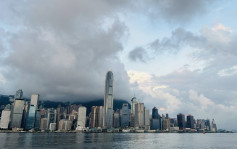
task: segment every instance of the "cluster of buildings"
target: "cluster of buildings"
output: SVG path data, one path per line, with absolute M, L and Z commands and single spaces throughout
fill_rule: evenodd
M 92 106 L 90 114 L 86 116 L 87 108 L 81 105 L 70 104 L 66 108 L 59 105 L 56 109 L 52 108 L 46 109 L 39 105 L 39 94 L 33 94 L 30 101 L 23 100 L 23 92 L 21 89 L 16 92 L 12 105 L 6 105 L 4 110 L 2 111 L 0 125 L 0 129 L 9 129 L 15 131 L 24 131 L 22 130 L 31 131 L 78 131 L 101 132 L 105 131 L 142 132 L 207 132 L 217 132 L 217 127 L 214 118 L 211 122 L 209 119 L 197 119 L 196 121 L 192 115 L 188 115 L 185 120 L 185 115 L 181 113 L 177 115 L 177 118 L 170 118 L 168 114 L 164 115 L 165 114 L 160 115 L 156 107 L 152 108 L 151 115 L 149 109 L 145 107 L 143 103 L 138 102 L 137 97 L 132 97 L 130 106 L 128 103 L 123 104 L 121 109 L 113 110 L 113 74 L 110 70 L 106 75 L 105 83 L 104 102 L 104 106 Z

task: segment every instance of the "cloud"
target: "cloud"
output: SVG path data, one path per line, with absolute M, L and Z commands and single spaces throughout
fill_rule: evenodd
M 129 59 L 135 61 L 140 61 L 144 62 L 149 58 L 145 57 L 147 56 L 146 50 L 144 48 L 140 47 L 139 47 L 137 48 L 136 48 L 129 53 Z

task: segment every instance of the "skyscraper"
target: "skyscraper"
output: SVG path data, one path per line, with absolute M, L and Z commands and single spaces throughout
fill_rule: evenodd
M 152 119 L 157 119 L 161 117 L 158 115 L 158 110 L 155 106 L 152 110 Z
M 137 103 L 135 106 L 135 126 L 138 127 L 143 128 L 144 126 L 144 103 Z
M 12 113 L 11 122 L 11 128 L 22 128 L 22 120 L 24 107 L 24 103 L 25 103 L 24 99 L 15 99 Z
M 121 123 L 121 127 L 128 127 L 129 125 L 129 121 L 130 115 L 129 117 L 130 113 L 130 110 L 128 106 L 128 104 L 123 104 L 122 108 Z
M 150 128 L 150 110 L 146 108 L 144 108 L 144 121 L 145 129 L 149 130 Z
M 2 111 L 0 125 L 1 130 L 2 129 L 8 129 L 10 120 L 10 116 L 11 112 L 10 109 L 6 108 Z
M 139 103 L 138 102 L 136 98 L 137 97 L 133 97 L 131 100 L 131 114 L 135 114 L 135 104 Z
M 184 130 L 185 128 L 185 115 L 181 113 L 180 112 L 177 116 L 178 126 L 180 130 Z
M 152 117 L 151 122 L 150 126 L 151 124 L 151 129 L 154 130 L 162 130 L 163 128 L 163 122 L 161 117 L 158 113 L 158 110 L 155 106 L 152 110 Z
M 35 121 L 35 117 L 36 107 L 33 105 L 31 105 L 29 111 L 27 120 L 26 127 L 25 129 L 28 130 L 32 129 L 33 128 L 34 128 Z
M 35 109 L 37 110 L 38 109 L 39 95 L 40 94 L 32 94 L 31 99 L 30 105 L 32 105 L 36 107 Z
M 106 75 L 105 84 L 104 101 L 104 128 L 111 128 L 113 125 L 113 73 L 110 71 L 108 71 Z
M 50 123 L 56 123 L 57 112 L 56 109 L 50 108 L 52 109 L 48 109 L 47 112 L 47 129 L 49 129 L 50 125 Z
M 84 130 L 86 125 L 86 109 L 87 111 L 86 107 L 82 106 L 81 105 L 78 109 L 78 113 L 77 126 L 76 130 Z
M 189 128 L 194 129 L 194 117 L 192 115 L 188 115 L 187 117 L 187 121 L 186 128 Z
M 22 99 L 23 95 L 23 93 L 22 89 L 20 89 L 16 91 L 15 95 L 15 99 Z

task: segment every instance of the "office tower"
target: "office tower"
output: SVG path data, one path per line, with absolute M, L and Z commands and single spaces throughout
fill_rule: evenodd
M 184 130 L 185 128 L 185 115 L 181 113 L 180 112 L 177 116 L 178 126 L 180 130 Z
M 150 128 L 150 110 L 146 108 L 144 108 L 144 121 L 145 129 L 149 130 Z
M 29 106 L 30 108 L 29 102 L 26 101 L 24 107 L 22 119 L 22 128 L 26 128 L 27 121 L 29 110 Z
M 205 126 L 206 120 L 202 119 L 197 119 L 197 127 L 196 125 L 198 131 L 199 130 L 204 130 L 205 128 Z
M 35 128 L 34 127 L 35 121 L 35 117 L 36 107 L 33 105 L 31 105 L 29 109 L 29 111 L 26 125 L 25 129 L 28 130 Z
M 122 111 L 121 118 L 121 127 L 128 127 L 129 125 L 130 111 L 128 104 L 123 104 L 122 109 L 121 113 Z
M 104 101 L 104 128 L 111 128 L 113 125 L 113 73 L 110 71 L 108 71 L 106 75 L 105 84 Z
M 205 123 L 206 129 L 207 131 L 211 131 L 212 130 L 211 125 L 211 123 L 209 119 L 207 119 Z
M 166 117 L 164 118 L 169 119 L 169 117 L 168 113 L 166 113 Z
M 71 130 L 72 122 L 72 121 L 65 119 L 61 119 L 59 122 L 59 126 L 58 130 L 63 131 L 61 130 L 67 131 Z
M 15 95 L 15 99 L 22 99 L 23 95 L 23 93 L 22 89 L 20 89 L 16 91 Z
M 40 128 L 41 112 L 41 110 L 37 110 L 35 116 L 35 125 L 34 129 L 37 130 L 41 129 Z
M 186 128 L 189 128 L 194 129 L 194 117 L 192 115 L 188 115 L 187 117 L 187 121 Z
M 135 114 L 130 114 L 130 125 L 128 126 L 132 127 L 135 127 Z
M 92 128 L 98 127 L 96 125 L 96 119 L 97 121 L 96 116 L 97 112 L 96 114 L 96 109 L 97 107 L 96 106 L 92 106 L 90 116 L 90 123 L 89 121 L 90 125 L 89 123 L 91 129 Z
M 59 122 L 60 120 L 65 118 L 63 112 L 64 114 L 64 107 L 61 107 L 60 103 L 57 108 L 57 116 L 56 125 L 56 129 L 58 129 Z
M 170 119 L 163 119 L 163 130 L 169 131 L 170 129 Z
M 12 112 L 11 123 L 11 127 L 9 128 L 22 128 L 22 121 L 23 115 L 24 105 L 24 101 L 25 103 L 24 99 L 15 99 L 13 108 Z
M 144 126 L 144 103 L 137 103 L 135 106 L 135 127 L 143 128 Z
M 170 118 L 170 127 L 177 127 L 178 126 L 177 121 L 177 119 L 175 118 Z
M 158 113 L 158 110 L 155 106 L 152 110 L 152 119 L 159 119 L 160 117 Z
M 160 119 L 151 119 L 151 130 L 160 130 L 160 126 L 161 128 L 160 123 Z
M 118 109 L 117 111 L 113 113 L 113 127 L 115 128 L 119 128 L 120 126 L 120 112 Z
M 47 110 L 47 129 L 49 129 L 50 125 L 50 123 L 56 123 L 57 112 L 56 109 L 51 108 Z
M 214 119 L 212 121 L 212 132 L 217 132 L 217 126 Z
M 103 110 L 104 112 L 103 106 L 98 106 L 96 109 L 96 113 L 97 125 L 95 126 L 100 127 L 102 128 L 103 126 Z
M 86 107 L 82 106 L 81 105 L 78 109 L 78 113 L 77 126 L 76 130 L 84 130 L 86 125 Z
M 47 126 L 48 119 L 46 118 L 41 118 L 40 128 L 41 130 L 45 130 L 48 129 Z
M 138 102 L 136 98 L 137 97 L 133 97 L 131 100 L 131 114 L 135 114 L 135 106 Z
M 35 107 L 36 111 L 38 109 L 39 95 L 40 94 L 32 94 L 31 99 L 30 105 L 36 106 Z
M 2 112 L 1 117 L 0 128 L 3 129 L 8 129 L 9 128 L 10 118 L 11 112 L 10 108 L 8 108 L 6 107 Z

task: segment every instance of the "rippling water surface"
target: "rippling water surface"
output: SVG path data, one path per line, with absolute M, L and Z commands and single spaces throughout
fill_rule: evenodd
M 186 134 L 166 133 L 104 133 L 0 133 L 0 148 L 50 148 L 88 148 L 102 148 L 100 149 L 109 148 L 123 149 L 128 148 L 134 149 L 144 148 L 148 149 L 152 148 L 173 149 L 218 149 L 237 149 L 237 134 L 192 134 L 184 133 Z

